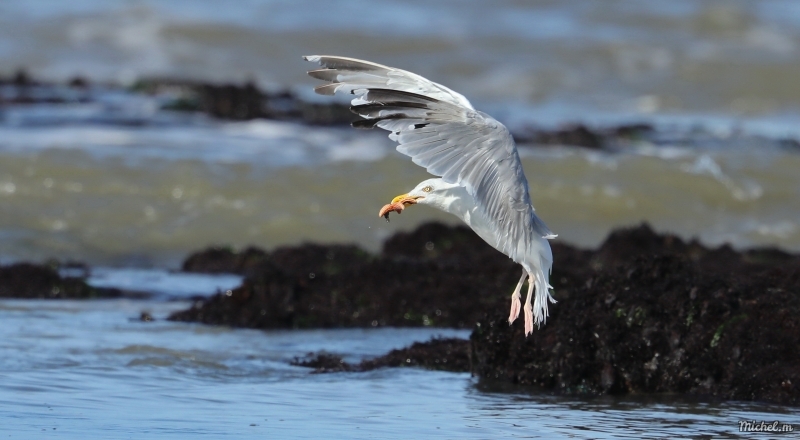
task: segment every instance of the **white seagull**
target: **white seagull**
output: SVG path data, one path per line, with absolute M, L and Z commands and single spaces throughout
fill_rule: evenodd
M 476 110 L 464 96 L 446 87 L 410 72 L 362 60 L 344 57 L 315 55 L 303 57 L 308 61 L 320 64 L 323 68 L 309 71 L 308 75 L 327 82 L 314 89 L 319 94 L 332 95 L 337 92 L 354 94 L 351 110 L 366 119 L 354 122 L 353 126 L 359 128 L 379 127 L 390 132 L 389 138 L 399 143 L 397 150 L 438 178 L 424 180 L 408 193 L 395 198 L 378 213 L 388 219 L 389 212 L 401 212 L 405 206 L 416 204 L 430 205 L 458 217 L 489 244 L 523 267 L 522 275 L 512 294 L 509 325 L 520 315 L 520 292 L 527 277 L 528 291 L 524 308 L 526 336 L 533 332 L 533 327 L 545 322 L 548 315 L 548 301 L 556 303 L 550 294 L 549 276 L 553 259 L 548 240 L 556 237 L 535 213 L 530 198 L 528 185 L 513 138 L 505 126 L 487 114 Z

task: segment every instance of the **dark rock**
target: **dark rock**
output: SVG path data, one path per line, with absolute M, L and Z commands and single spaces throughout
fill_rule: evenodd
M 259 268 L 260 265 L 269 258 L 268 254 L 263 250 L 253 247 L 249 247 L 240 252 L 234 252 L 231 248 L 223 247 L 212 247 L 207 249 L 193 254 L 184 261 L 182 266 L 182 270 L 188 272 L 196 272 L 217 274 L 218 273 L 230 273 L 246 275 Z
M 307 245 L 257 253 L 259 261 L 247 275 L 242 287 L 196 304 L 192 309 L 173 315 L 170 319 L 259 328 L 409 326 L 476 327 L 471 338 L 474 372 L 481 378 L 535 385 L 555 392 L 584 394 L 666 392 L 712 395 L 728 399 L 763 400 L 800 405 L 800 358 L 793 346 L 800 337 L 800 257 L 774 249 L 737 251 L 728 246 L 712 248 L 668 234 L 657 234 L 647 225 L 617 230 L 595 251 L 574 248 L 555 240 L 552 244 L 555 261 L 551 281 L 558 304 L 551 307 L 548 323 L 525 339 L 520 321 L 507 325 L 508 296 L 519 275 L 520 267 L 486 244 L 466 228 L 427 223 L 411 233 L 400 233 L 386 241 L 381 256 L 371 256 L 356 247 Z M 379 365 L 399 365 L 410 358 L 413 365 L 432 366 L 441 348 L 417 357 L 401 352 L 388 355 Z M 228 251 L 229 267 L 240 268 L 243 254 Z M 373 361 L 365 361 L 364 365 L 346 367 L 359 372 Z
M 393 350 L 387 354 L 374 359 L 362 361 L 358 367 L 359 372 L 386 367 L 420 367 L 433 370 L 440 370 L 458 372 L 470 372 L 470 341 L 457 338 L 435 338 L 427 342 L 417 342 L 406 348 Z
M 514 131 L 513 135 L 516 141 L 521 144 L 532 144 L 542 146 L 574 146 L 595 149 L 617 150 L 627 145 L 640 141 L 656 141 L 658 132 L 654 126 L 644 123 L 634 123 L 592 129 L 582 124 L 569 124 L 557 129 L 544 129 L 534 126 L 527 126 Z
M 582 124 L 575 124 L 573 125 L 567 125 L 559 129 L 553 130 L 545 130 L 533 128 L 527 128 L 513 133 L 515 140 L 519 143 L 528 143 L 540 145 L 561 145 L 576 146 L 594 149 L 602 149 L 604 146 L 604 140 L 601 134 L 589 128 Z
M 790 149 L 793 150 L 800 151 L 800 141 L 790 138 L 779 139 L 778 144 L 784 148 Z
M 637 124 L 626 124 L 613 127 L 609 130 L 609 134 L 610 134 L 617 138 L 636 139 L 648 138 L 650 136 L 656 131 L 654 126 L 644 123 L 639 123 Z
M 412 259 L 419 259 L 432 260 L 451 257 L 460 258 L 474 258 L 478 259 L 482 257 L 493 256 L 497 251 L 489 246 L 469 228 L 463 225 L 455 226 L 448 226 L 441 223 L 431 222 L 422 225 L 412 232 L 398 232 L 385 241 L 382 250 L 382 255 L 391 258 L 402 257 Z
M 628 261 L 633 256 L 645 256 L 662 255 L 666 253 L 684 254 L 689 250 L 687 244 L 677 236 L 669 234 L 657 234 L 648 224 L 641 224 L 639 227 L 613 230 L 594 254 L 592 261 L 595 270 L 605 265 L 610 266 Z M 695 244 L 699 249 L 695 252 L 702 252 L 706 251 L 699 244 Z
M 800 336 L 800 264 L 796 258 L 790 264 L 757 270 L 749 263 L 741 261 L 722 270 L 713 271 L 685 256 L 659 252 L 637 257 L 599 272 L 551 310 L 547 325 L 525 338 L 519 326 L 509 327 L 505 316 L 500 310 L 489 313 L 472 334 L 475 373 L 481 377 L 534 385 L 559 393 L 602 394 L 673 392 L 715 396 L 734 400 L 765 400 L 795 405 L 800 404 L 800 389 L 796 386 L 800 371 L 800 356 L 793 347 Z M 729 276 L 740 268 L 753 275 L 747 278 Z
M 365 360 L 356 365 L 345 362 L 341 357 L 324 352 L 316 353 L 310 353 L 306 359 L 294 359 L 291 363 L 298 366 L 313 368 L 315 373 L 354 371 L 362 372 L 387 367 L 421 367 L 426 369 L 459 372 L 470 372 L 470 360 L 469 355 L 470 341 L 457 338 L 435 338 L 427 342 L 417 342 L 406 348 L 393 350 L 387 354 L 373 359 Z
M 249 273 L 239 269 L 242 255 L 229 251 L 212 250 L 191 256 L 183 267 L 199 269 L 203 259 L 215 269 L 222 267 L 235 268 L 231 272 L 244 274 L 246 278 L 242 286 L 228 293 L 222 293 L 187 310 L 172 315 L 169 319 L 258 328 L 368 327 L 373 326 L 434 326 L 468 328 L 481 318 L 485 308 L 506 296 L 492 294 L 512 289 L 519 270 L 510 260 L 478 239 L 470 238 L 477 246 L 471 252 L 439 258 L 413 258 L 400 252 L 377 258 L 354 246 L 333 245 L 329 246 L 314 245 L 280 248 L 262 257 Z M 484 255 L 483 271 L 470 271 L 475 255 Z M 450 242 L 457 243 L 464 234 L 464 229 L 457 229 Z M 449 228 L 440 225 L 426 227 L 442 231 L 445 239 Z
M 11 81 L 12 84 L 18 87 L 23 87 L 30 86 L 36 84 L 26 70 L 20 68 L 15 74 Z
M 340 125 L 351 124 L 352 122 L 360 119 L 360 117 L 354 115 L 350 110 L 350 105 L 335 103 L 314 103 L 298 101 L 297 106 L 300 120 L 313 125 Z
M 163 90 L 168 90 L 172 93 L 179 91 L 174 100 L 166 103 L 163 108 L 169 110 L 180 111 L 201 112 L 220 119 L 237 120 L 247 120 L 261 118 L 294 121 L 315 125 L 346 125 L 359 118 L 349 111 L 349 106 L 337 102 L 323 103 L 312 103 L 299 98 L 293 93 L 286 90 L 274 92 L 263 91 L 251 81 L 242 85 L 234 84 L 219 84 L 170 79 L 149 78 L 138 81 L 130 90 L 137 93 L 156 94 Z
M 265 117 L 264 101 L 265 97 L 259 89 L 251 82 L 241 86 L 229 84 L 220 86 L 211 84 L 205 84 L 198 89 L 200 105 L 200 110 L 214 117 L 225 119 L 244 120 Z
M 310 368 L 312 368 L 314 373 L 326 373 L 348 371 L 354 371 L 356 367 L 346 362 L 339 356 L 324 352 L 319 353 L 309 353 L 305 359 L 296 358 L 290 362 L 292 365 Z
M 83 89 L 87 88 L 89 85 L 89 81 L 84 77 L 80 76 L 76 76 L 67 82 L 69 83 L 67 83 L 69 87 Z
M 26 263 L 19 263 L 6 266 L 0 266 L 0 297 L 11 298 L 40 298 L 55 299 L 78 298 L 91 298 L 117 296 L 113 290 L 101 289 L 94 288 L 88 285 L 81 278 L 62 277 L 55 268 L 49 266 Z
M 297 302 L 296 295 L 298 290 L 295 281 L 266 259 L 259 267 L 259 272 L 246 279 L 242 286 L 213 296 L 203 301 L 197 301 L 190 309 L 172 314 L 168 319 L 179 321 L 194 321 L 208 324 L 258 328 L 288 328 L 297 327 L 295 323 Z

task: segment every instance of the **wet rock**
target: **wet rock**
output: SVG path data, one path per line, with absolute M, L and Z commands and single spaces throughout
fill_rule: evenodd
M 639 139 L 646 139 L 653 135 L 655 131 L 655 127 L 649 124 L 643 123 L 635 123 L 633 124 L 625 124 L 614 127 L 611 128 L 608 133 L 618 138 L 630 139 L 634 140 Z
M 474 327 L 471 343 L 473 371 L 482 378 L 539 386 L 555 392 L 584 394 L 670 392 L 710 395 L 726 399 L 765 400 L 800 405 L 800 358 L 793 347 L 800 338 L 800 257 L 774 249 L 735 250 L 727 246 L 712 248 L 668 234 L 659 234 L 646 225 L 614 231 L 597 250 L 583 250 L 555 241 L 551 242 L 555 261 L 551 281 L 558 304 L 551 307 L 548 323 L 525 339 L 521 323 L 507 324 L 508 296 L 518 277 L 519 267 L 463 227 L 427 224 L 410 233 L 400 233 L 386 241 L 381 255 L 371 256 L 356 247 L 308 245 L 258 253 L 262 266 L 255 264 L 241 287 L 197 303 L 192 309 L 174 314 L 170 319 L 259 328 L 410 326 Z M 437 349 L 420 358 L 397 352 L 381 365 L 399 365 L 410 358 L 413 365 L 430 365 L 442 351 Z M 244 267 L 238 262 L 254 252 L 226 253 L 229 267 Z
M 581 124 L 568 124 L 556 129 L 543 129 L 532 125 L 526 126 L 516 130 L 512 133 L 518 144 L 531 144 L 541 146 L 574 146 L 595 149 L 618 150 L 630 144 L 642 141 L 654 142 L 657 138 L 657 133 L 655 127 L 649 124 L 641 123 L 624 124 L 599 128 L 591 128 Z
M 83 279 L 70 277 L 62 277 L 55 268 L 45 265 L 39 265 L 27 263 L 19 263 L 0 267 L 0 298 L 40 298 L 44 299 L 93 298 L 118 296 L 115 291 L 108 289 L 97 289 L 86 284 Z
M 305 359 L 296 358 L 289 362 L 293 365 L 309 368 L 312 368 L 314 373 L 326 373 L 348 371 L 353 371 L 357 370 L 354 366 L 346 362 L 339 356 L 325 352 L 318 353 L 309 353 Z
M 665 248 L 652 247 L 654 240 L 643 227 L 613 234 L 597 254 L 605 252 L 606 264 L 552 309 L 547 324 L 526 339 L 520 326 L 509 326 L 503 311 L 491 311 L 472 333 L 474 372 L 481 377 L 521 384 L 532 384 L 558 393 L 603 394 L 673 392 L 713 396 L 738 400 L 763 400 L 795 405 L 800 404 L 800 388 L 796 386 L 800 371 L 800 357 L 793 347 L 800 338 L 800 262 L 796 256 L 779 264 L 749 261 L 746 253 L 732 253 L 724 248 L 685 255 L 686 249 L 698 246 L 676 241 L 676 237 L 660 236 Z M 607 251 L 626 236 L 633 240 L 628 247 L 646 249 L 645 253 L 612 263 L 621 253 Z M 724 256 L 725 266 L 713 261 L 718 254 Z M 681 249 L 685 254 L 670 252 L 666 249 Z
M 509 290 L 518 271 L 508 258 L 481 242 L 478 249 L 482 249 L 487 257 L 481 271 L 473 271 L 467 261 L 475 255 L 467 252 L 460 258 L 451 254 L 449 258 L 413 258 L 400 254 L 373 256 L 354 246 L 324 246 L 311 244 L 277 249 L 262 258 L 248 273 L 235 269 L 246 277 L 242 286 L 229 292 L 221 293 L 204 302 L 198 302 L 191 309 L 173 314 L 169 319 L 258 328 L 284 328 L 408 326 L 432 326 L 470 328 L 482 317 L 485 307 L 502 298 L 494 293 Z M 216 267 L 239 267 L 240 253 L 206 252 L 189 257 L 187 267 L 199 268 L 202 255 L 211 255 Z
M 349 111 L 349 105 L 334 102 L 326 103 L 307 102 L 288 90 L 264 91 L 252 82 L 222 84 L 189 80 L 162 78 L 143 78 L 127 89 L 127 93 L 157 95 L 162 109 L 187 112 L 200 112 L 219 119 L 231 120 L 272 119 L 291 121 L 315 125 L 345 125 L 359 118 Z M 49 82 L 33 78 L 25 69 L 20 69 L 11 77 L 0 77 L 0 85 L 9 86 L 7 93 L 0 97 L 0 104 L 32 104 L 39 103 L 56 104 L 93 101 L 94 96 L 90 92 L 90 81 L 79 75 L 63 83 Z M 121 87 L 104 83 L 103 88 L 110 90 Z
M 90 102 L 92 99 L 86 85 L 80 87 L 72 85 L 76 80 L 69 81 L 67 85 L 44 81 L 34 77 L 24 69 L 19 69 L 13 76 L 5 78 L 0 75 L 0 86 L 4 87 L 3 93 L 0 94 L 0 105 L 57 104 Z
M 259 118 L 293 121 L 316 125 L 346 125 L 359 118 L 349 111 L 349 106 L 334 102 L 330 103 L 314 103 L 303 100 L 288 90 L 270 92 L 261 89 L 251 82 L 240 84 L 220 84 L 172 79 L 149 78 L 140 80 L 131 89 L 134 93 L 159 94 L 173 97 L 161 107 L 168 110 L 201 112 L 220 119 L 237 120 L 249 120 Z
M 221 119 L 246 120 L 260 118 L 296 121 L 314 125 L 343 125 L 349 123 L 358 118 L 349 111 L 349 106 L 336 103 L 310 103 L 300 99 L 289 91 L 282 91 L 270 93 L 261 90 L 252 83 L 247 83 L 241 86 L 229 84 L 221 86 L 210 84 L 204 84 L 194 87 L 197 110 Z
M 18 87 L 25 87 L 35 85 L 36 83 L 31 77 L 29 73 L 24 69 L 18 69 L 13 77 L 10 82 L 14 85 Z
M 385 355 L 372 359 L 365 360 L 356 365 L 345 362 L 341 357 L 324 352 L 316 353 L 309 353 L 306 359 L 295 359 L 290 363 L 294 365 L 312 368 L 314 373 L 322 373 L 348 371 L 356 371 L 360 372 L 389 367 L 419 367 L 427 369 L 457 372 L 470 372 L 470 360 L 469 355 L 470 341 L 457 338 L 435 338 L 427 342 L 419 342 L 405 348 L 393 350 Z
M 200 110 L 214 117 L 225 119 L 243 120 L 263 117 L 267 115 L 264 105 L 265 96 L 253 83 L 247 83 L 242 86 L 230 84 L 218 86 L 211 84 L 205 84 L 199 88 Z
M 231 273 L 243 275 L 249 274 L 260 267 L 269 257 L 266 251 L 253 247 L 249 247 L 239 252 L 234 252 L 231 248 L 223 247 L 211 247 L 193 254 L 184 261 L 182 265 L 182 270 L 186 272 L 195 272 L 216 274 L 221 273 Z
M 604 145 L 603 138 L 601 134 L 581 124 L 575 124 L 573 125 L 567 125 L 559 129 L 553 130 L 543 130 L 530 128 L 514 133 L 515 140 L 520 143 L 529 143 L 541 145 L 561 145 L 576 146 L 594 149 L 602 149 Z
M 76 76 L 71 79 L 67 83 L 69 87 L 80 89 L 85 89 L 90 86 L 88 85 L 90 84 L 88 79 L 82 76 Z
M 491 258 L 497 251 L 489 246 L 469 228 L 463 225 L 453 226 L 448 226 L 441 223 L 433 222 L 422 225 L 412 232 L 398 232 L 386 240 L 382 248 L 382 255 L 391 258 L 402 258 L 432 260 L 444 258 L 473 258 L 481 259 L 488 256 Z
M 800 141 L 793 139 L 789 138 L 779 139 L 778 143 L 781 147 L 792 150 L 799 151 L 800 151 Z
M 440 370 L 456 372 L 470 372 L 470 341 L 457 338 L 435 338 L 427 342 L 419 342 L 405 348 L 393 350 L 387 354 L 374 359 L 362 361 L 357 368 L 361 371 L 387 367 L 420 367 L 433 370 Z

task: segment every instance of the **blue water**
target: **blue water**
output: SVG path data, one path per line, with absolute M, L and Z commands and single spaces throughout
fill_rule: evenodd
M 738 437 L 738 420 L 776 420 L 800 425 L 800 414 L 793 408 L 756 403 L 700 401 L 672 396 L 579 398 L 550 396 L 530 389 L 480 382 L 466 373 L 433 372 L 414 368 L 383 369 L 362 373 L 310 374 L 308 369 L 288 365 L 294 357 L 321 350 L 343 355 L 351 363 L 435 336 L 468 337 L 469 331 L 438 329 L 378 329 L 267 331 L 213 327 L 162 320 L 168 313 L 189 306 L 186 301 L 116 299 L 87 301 L 1 300 L 0 305 L 0 429 L 5 438 L 209 438 L 679 438 L 702 436 Z M 151 313 L 157 320 L 145 323 L 138 319 L 142 310 Z

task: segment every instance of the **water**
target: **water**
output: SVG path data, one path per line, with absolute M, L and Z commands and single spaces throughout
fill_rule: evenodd
M 290 87 L 310 99 L 312 81 L 302 73 L 313 66 L 300 60 L 301 53 L 342 53 L 395 64 L 446 83 L 513 128 L 531 125 L 550 127 L 577 120 L 597 127 L 643 121 L 655 124 L 661 134 L 657 143 L 634 141 L 621 153 L 593 153 L 571 148 L 523 149 L 524 162 L 538 213 L 565 242 L 595 247 L 612 228 L 647 220 L 657 228 L 716 245 L 727 242 L 739 247 L 774 245 L 800 251 L 798 151 L 779 140 L 800 138 L 800 97 L 795 83 L 800 71 L 800 14 L 794 1 L 742 2 L 738 1 L 612 2 L 431 2 L 339 2 L 337 14 L 328 14 L 328 3 L 251 1 L 231 9 L 214 0 L 179 2 L 85 0 L 76 2 L 2 2 L 0 15 L 0 74 L 24 66 L 40 77 L 61 80 L 75 75 L 127 84 L 149 74 L 234 82 L 251 78 L 266 87 Z M 74 259 L 98 265 L 176 268 L 187 253 L 209 244 L 272 247 L 306 241 L 355 242 L 375 252 L 386 237 L 431 219 L 455 221 L 427 208 L 414 209 L 388 226 L 374 215 L 382 205 L 427 176 L 397 152 L 383 134 L 335 128 L 315 128 L 275 121 L 223 122 L 158 110 L 164 98 L 139 96 L 98 85 L 82 93 L 94 101 L 64 105 L 0 106 L 0 261 Z
M 714 436 L 721 438 L 737 438 L 739 420 L 773 420 L 800 425 L 800 416 L 794 409 L 768 404 L 704 402 L 670 396 L 609 398 L 557 397 L 500 384 L 482 383 L 464 373 L 433 372 L 409 368 L 385 369 L 362 373 L 310 374 L 307 369 L 288 365 L 291 359 L 319 349 L 337 353 L 352 363 L 438 335 L 449 337 L 468 337 L 469 331 L 425 328 L 274 331 L 222 328 L 163 321 L 169 312 L 188 307 L 187 301 L 116 299 L 87 301 L 1 300 L 0 312 L 0 425 L 7 438 L 37 438 L 45 435 L 60 438 L 182 438 L 200 436 L 219 438 L 336 438 L 646 438 Z M 226 280 L 200 276 L 191 282 L 209 291 Z M 105 269 L 105 279 L 123 280 L 129 275 Z M 144 323 L 137 318 L 144 310 L 157 320 Z
M 306 241 L 354 242 L 376 252 L 385 237 L 432 219 L 455 223 L 449 216 L 425 207 L 410 209 L 387 225 L 376 212 L 393 197 L 409 190 L 427 174 L 396 153 L 387 139 L 377 133 L 331 128 L 309 128 L 285 122 L 256 121 L 237 123 L 206 122 L 202 124 L 138 128 L 83 125 L 0 128 L 8 135 L 0 137 L 0 235 L 4 243 L 0 256 L 4 260 L 60 258 L 85 261 L 95 265 L 177 267 L 188 253 L 208 245 L 259 246 L 267 248 Z M 800 154 L 755 136 L 744 145 L 727 148 L 683 145 L 643 146 L 626 153 L 597 153 L 573 148 L 523 149 L 523 160 L 538 213 L 564 242 L 595 247 L 612 228 L 648 220 L 659 230 L 674 232 L 687 238 L 696 236 L 711 246 L 728 242 L 738 247 L 773 245 L 800 251 L 800 174 Z
M 187 254 L 209 245 L 274 247 L 304 242 L 355 243 L 376 252 L 386 237 L 433 219 L 454 223 L 448 216 L 423 207 L 409 209 L 388 224 L 375 215 L 381 206 L 428 176 L 396 152 L 384 134 L 272 121 L 229 122 L 159 110 L 169 96 L 138 96 L 123 89 L 145 76 L 192 78 L 223 82 L 253 80 L 266 89 L 289 88 L 307 99 L 314 99 L 302 54 L 331 53 L 366 58 L 411 70 L 450 86 L 515 130 L 580 122 L 600 128 L 623 123 L 649 122 L 658 130 L 652 140 L 632 140 L 613 153 L 567 147 L 520 147 L 537 212 L 563 241 L 595 247 L 613 227 L 648 221 L 658 230 L 701 239 L 706 245 L 773 246 L 800 252 L 800 150 L 789 141 L 800 139 L 800 7 L 795 0 L 630 2 L 408 1 L 246 1 L 232 6 L 220 0 L 128 1 L 0 1 L 0 77 L 24 66 L 36 77 L 60 82 L 81 74 L 93 85 L 86 90 L 62 90 L 74 104 L 0 105 L 0 263 L 53 258 L 90 263 L 92 283 L 129 292 L 124 299 L 95 301 L 0 301 L 0 432 L 16 438 L 55 435 L 71 438 L 168 437 L 421 437 L 470 438 L 527 437 L 617 438 L 714 436 L 735 438 L 739 419 L 798 421 L 796 410 L 771 405 L 687 401 L 676 397 L 582 399 L 544 396 L 534 391 L 478 382 L 467 375 L 399 369 L 353 374 L 311 375 L 287 361 L 309 351 L 328 349 L 355 361 L 438 334 L 467 335 L 440 329 L 391 329 L 266 332 L 205 327 L 157 320 L 188 305 L 187 298 L 234 287 L 239 277 L 206 277 L 173 273 Z M 141 311 L 153 313 L 157 322 L 138 322 Z M 0 86 L 0 102 L 15 90 Z

